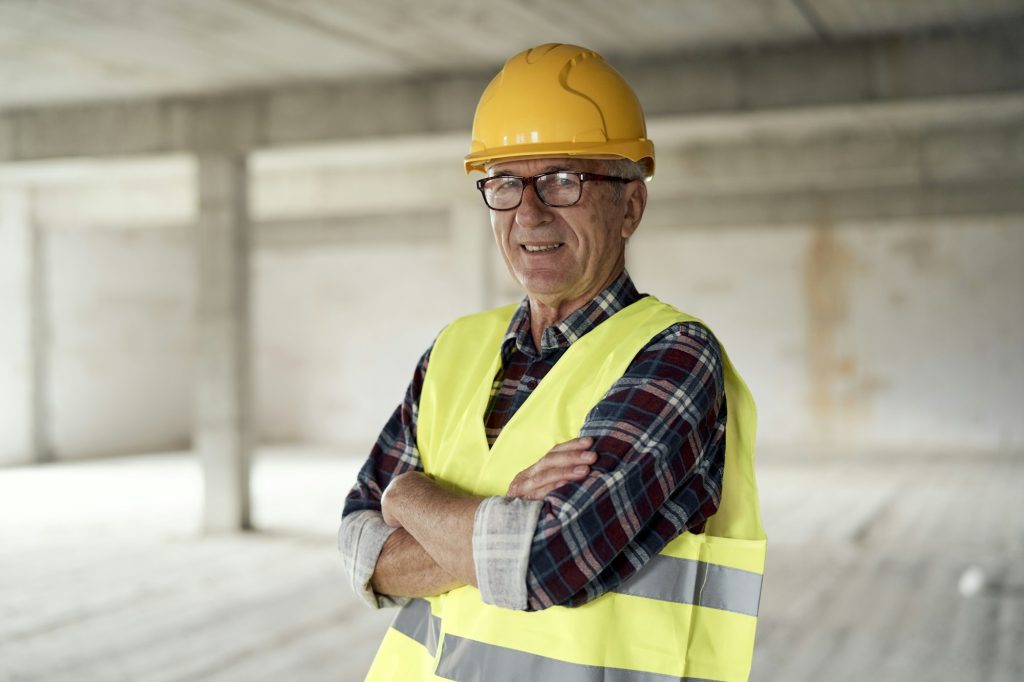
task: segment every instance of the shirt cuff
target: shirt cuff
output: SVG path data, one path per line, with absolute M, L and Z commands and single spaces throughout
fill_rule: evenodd
M 510 497 L 489 497 L 482 501 L 475 514 L 473 532 L 473 555 L 478 587 L 483 601 L 488 604 L 510 609 L 525 610 L 527 606 L 526 577 L 532 542 L 542 505 L 541 501 L 527 500 Z
M 385 541 L 396 530 L 385 523 L 381 514 L 372 510 L 364 510 L 350 513 L 342 518 L 338 534 L 338 548 L 343 560 L 343 565 L 354 591 L 366 604 L 375 609 L 403 605 L 408 602 L 408 598 L 376 594 L 369 584 Z

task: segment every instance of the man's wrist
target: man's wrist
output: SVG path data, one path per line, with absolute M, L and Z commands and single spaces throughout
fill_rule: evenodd
M 381 501 L 381 512 L 385 522 L 389 526 L 393 528 L 402 528 L 399 516 L 401 503 L 402 489 L 405 478 L 413 472 L 406 472 L 393 478 L 382 494 Z
M 422 490 L 424 485 L 435 485 L 431 477 L 423 472 L 417 471 L 409 471 L 395 477 L 386 488 L 381 498 L 382 514 L 386 523 L 393 528 L 403 528 L 402 514 L 408 505 L 409 499 L 416 494 L 416 490 Z

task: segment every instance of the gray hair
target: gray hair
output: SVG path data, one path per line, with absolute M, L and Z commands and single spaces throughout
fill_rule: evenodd
M 645 164 L 625 158 L 618 158 L 605 161 L 605 174 L 624 178 L 632 180 L 644 179 L 647 174 Z M 622 199 L 623 191 L 623 185 L 615 183 L 613 186 L 611 197 L 613 202 L 617 203 Z

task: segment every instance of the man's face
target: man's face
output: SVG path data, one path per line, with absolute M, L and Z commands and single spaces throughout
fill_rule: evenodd
M 579 203 L 561 208 L 550 207 L 541 202 L 532 186 L 525 188 L 521 205 L 511 210 L 490 212 L 495 237 L 509 271 L 530 296 L 552 306 L 592 297 L 608 284 L 623 266 L 626 240 L 635 230 L 643 211 L 646 194 L 642 181 L 620 186 L 622 195 L 619 201 L 612 201 L 616 183 L 586 181 Z M 607 174 L 606 164 L 600 160 L 573 158 L 543 158 L 500 162 L 488 168 L 488 175 L 513 175 L 527 177 L 546 172 L 564 170 Z

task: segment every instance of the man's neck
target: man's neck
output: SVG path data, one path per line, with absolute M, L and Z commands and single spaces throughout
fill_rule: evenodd
M 602 285 L 587 293 L 569 300 L 541 298 L 527 293 L 530 305 L 530 329 L 536 351 L 540 352 L 543 332 L 547 327 L 557 324 L 573 313 L 586 305 L 611 284 L 622 273 L 621 269 L 609 277 Z

